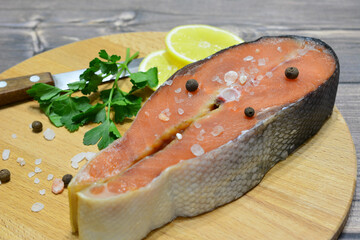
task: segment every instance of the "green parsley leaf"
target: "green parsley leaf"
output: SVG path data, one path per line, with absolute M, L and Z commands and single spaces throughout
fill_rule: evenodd
M 84 89 L 86 85 L 86 81 L 84 80 L 79 80 L 81 81 L 77 81 L 72 83 L 67 84 L 67 86 L 68 86 L 70 90 L 74 91 L 78 91 Z
M 80 113 L 85 111 L 91 107 L 91 104 L 89 104 L 89 99 L 86 97 L 77 97 L 75 98 L 71 97 L 67 97 L 67 98 L 60 100 L 54 101 L 53 104 L 53 109 L 54 113 L 60 116 L 61 116 L 60 120 L 63 125 L 71 132 L 72 132 L 79 129 L 80 124 L 73 121 L 72 122 L 72 118 Z
M 100 50 L 98 54 L 100 55 L 98 56 L 106 60 L 109 60 L 109 56 L 107 52 L 105 51 L 107 50 Z
M 130 80 L 133 84 L 134 85 L 130 92 L 130 93 L 143 88 L 146 86 L 152 87 L 156 87 L 158 83 L 157 70 L 156 66 L 152 68 L 150 68 L 147 72 L 143 72 L 131 73 L 130 76 L 131 80 Z
M 97 145 L 100 150 L 104 148 L 120 137 L 121 137 L 121 135 L 117 129 L 114 123 L 109 119 L 107 119 L 107 120 L 98 126 L 86 132 L 84 136 L 83 143 L 86 145 L 93 145 L 97 143 L 99 143 Z
M 115 111 L 115 122 L 121 122 L 126 118 L 130 118 L 134 116 L 136 116 L 137 112 L 140 110 L 141 106 L 142 98 L 134 95 L 127 95 L 126 97 L 120 100 L 118 100 L 112 103 L 112 107 Z
M 107 105 L 98 103 L 97 104 L 89 108 L 85 111 L 79 114 L 75 115 L 72 119 L 73 121 L 81 124 L 82 125 L 83 125 L 90 122 L 96 122 L 94 123 L 104 122 L 106 119 L 106 115 L 105 106 Z
M 98 85 L 100 85 L 103 79 L 102 77 L 96 74 L 92 71 L 89 71 L 87 74 L 87 79 L 88 81 L 86 85 L 81 91 L 84 94 L 91 94 L 92 92 L 96 92 L 98 89 Z
M 59 95 L 62 91 L 62 90 L 58 88 L 51 85 L 46 84 L 42 83 L 35 83 L 31 88 L 27 90 L 27 93 L 36 100 L 40 102 L 44 102 L 49 100 Z

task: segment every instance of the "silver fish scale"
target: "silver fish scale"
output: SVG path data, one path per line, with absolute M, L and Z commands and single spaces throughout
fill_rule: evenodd
M 278 161 L 283 160 L 298 147 L 318 132 L 321 127 L 332 112 L 336 95 L 339 72 L 338 67 L 332 78 L 325 83 L 316 90 L 294 104 L 288 106 L 238 138 L 183 165 L 184 170 L 178 172 L 172 176 L 171 181 L 172 189 L 177 189 L 172 194 L 177 216 L 196 216 L 232 201 L 240 197 L 258 184 L 271 167 L 275 165 Z
M 142 239 L 152 230 L 162 226 L 178 216 L 195 216 L 206 212 L 237 199 L 257 185 L 268 171 L 278 162 L 284 159 L 317 132 L 332 113 L 339 79 L 339 68 L 337 56 L 333 53 L 337 63 L 335 71 L 331 78 L 315 90 L 296 102 L 287 106 L 259 123 L 247 132 L 220 147 L 193 159 L 183 161 L 165 170 L 147 186 L 121 195 L 104 199 L 89 198 L 83 192 L 78 193 L 79 233 L 82 239 L 120 239 L 125 240 Z

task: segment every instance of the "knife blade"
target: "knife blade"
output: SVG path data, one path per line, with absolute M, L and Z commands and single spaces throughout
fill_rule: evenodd
M 12 78 L 6 79 L 0 79 L 0 106 L 1 106 L 25 100 L 32 98 L 25 92 L 33 85 L 36 83 L 44 83 L 48 84 L 53 85 L 63 90 L 69 89 L 67 84 L 81 80 L 79 79 L 80 75 L 87 69 L 78 70 L 62 73 L 52 75 L 50 72 L 46 72 L 34 74 Z M 133 60 L 127 65 L 131 73 L 138 72 L 139 65 L 144 58 L 138 58 Z M 111 75 L 103 79 L 103 83 L 114 79 L 114 75 Z M 129 73 L 126 71 L 119 78 L 129 77 Z

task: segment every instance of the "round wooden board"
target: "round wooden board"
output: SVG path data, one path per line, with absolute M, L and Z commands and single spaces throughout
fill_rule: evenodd
M 345 224 L 353 197 L 356 179 L 356 156 L 353 142 L 347 126 L 339 111 L 335 108 L 332 116 L 326 123 L 318 134 L 301 147 L 293 154 L 270 170 L 263 180 L 258 186 L 236 201 L 203 215 L 192 218 L 179 218 L 148 235 L 147 240 L 230 239 L 329 239 L 337 237 Z M 75 174 L 77 172 L 70 165 L 70 159 L 78 153 L 88 151 L 97 152 L 96 146 L 83 146 L 82 141 L 83 134 L 92 126 L 86 126 L 74 133 L 70 133 L 65 129 L 52 126 L 46 116 L 39 111 L 38 104 L 33 100 L 0 108 L 0 151 L 11 149 L 10 159 L 6 161 L 0 160 L 0 169 L 7 168 L 12 172 L 11 182 L 0 185 L 0 239 L 78 239 L 71 232 L 69 217 L 68 195 L 66 190 L 60 195 L 51 194 L 51 181 L 46 180 L 48 173 L 60 177 L 67 173 Z M 54 74 L 88 67 L 88 62 L 95 57 L 100 49 L 105 49 L 111 54 L 119 54 L 124 55 L 127 47 L 140 52 L 141 57 L 153 51 L 165 48 L 164 41 L 165 33 L 155 32 L 110 35 L 73 43 L 35 56 L 17 65 L 1 74 L 0 79 L 48 71 Z M 35 134 L 28 128 L 33 119 L 42 121 L 45 129 L 49 127 L 56 131 L 56 138 L 52 141 L 45 140 L 41 134 Z M 43 171 L 30 179 L 28 173 L 34 171 L 34 160 L 41 157 L 42 162 L 39 166 Z M 36 202 L 42 202 L 46 207 L 39 213 L 31 212 L 31 206 Z M 129 120 L 125 124 L 117 125 L 122 134 L 132 124 Z M 16 162 L 17 157 L 25 158 L 26 165 L 22 167 Z M 46 193 L 43 197 L 39 193 L 39 189 L 45 189 Z M 39 178 L 40 184 L 34 184 L 34 177 Z M 126 80 L 121 87 L 128 88 Z M 12 134 L 16 134 L 17 138 L 12 138 Z M 102 88 L 110 86 L 105 84 Z

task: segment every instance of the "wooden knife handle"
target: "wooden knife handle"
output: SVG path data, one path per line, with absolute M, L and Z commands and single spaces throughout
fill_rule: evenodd
M 54 85 L 52 76 L 48 71 L 43 73 L 39 73 L 30 75 L 7 79 L 0 79 L 0 106 L 32 98 L 25 92 L 30 88 L 36 83 L 44 83 Z

